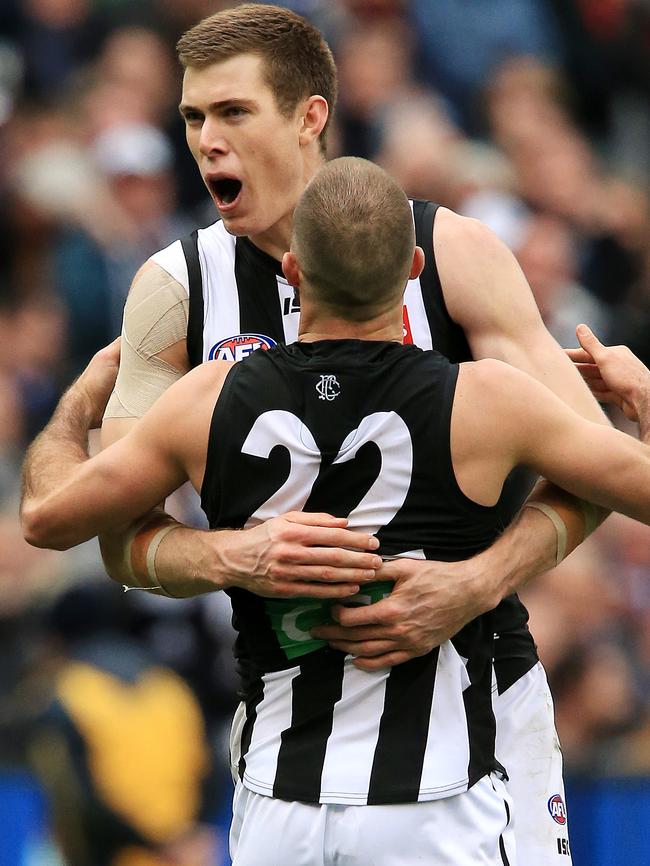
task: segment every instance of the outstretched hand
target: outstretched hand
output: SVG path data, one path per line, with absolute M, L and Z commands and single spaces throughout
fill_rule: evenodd
M 640 412 L 648 402 L 650 395 L 650 372 L 640 360 L 625 346 L 604 346 L 586 325 L 582 324 L 577 327 L 576 332 L 581 348 L 565 350 L 598 401 L 618 405 L 630 420 L 638 421 Z

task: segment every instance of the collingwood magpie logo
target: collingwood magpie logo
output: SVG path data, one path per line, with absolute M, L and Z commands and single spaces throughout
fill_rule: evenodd
M 340 386 L 335 375 L 329 374 L 321 374 L 320 379 L 316 386 L 316 390 L 321 400 L 334 401 L 340 394 Z

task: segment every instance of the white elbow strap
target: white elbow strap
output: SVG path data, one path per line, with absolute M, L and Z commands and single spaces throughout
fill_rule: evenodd
M 556 555 L 556 565 L 558 565 L 563 561 L 566 551 L 568 536 L 566 524 L 556 509 L 542 501 L 532 500 L 525 503 L 525 507 L 535 508 L 544 514 L 552 523 L 556 531 L 557 540 Z
M 144 590 L 169 597 L 173 597 L 161 584 L 158 578 L 155 563 L 156 554 L 161 543 L 168 533 L 177 527 L 176 523 L 160 526 L 149 527 L 152 518 L 148 517 L 136 525 L 129 534 L 125 546 L 125 570 L 130 578 L 130 585 L 124 585 L 124 592 L 135 589 Z M 143 585 L 137 575 L 144 572 L 147 576 L 147 584 Z

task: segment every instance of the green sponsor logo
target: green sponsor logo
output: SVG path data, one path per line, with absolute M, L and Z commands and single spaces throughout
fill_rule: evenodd
M 319 625 L 334 623 L 330 613 L 331 605 L 340 602 L 326 601 L 310 598 L 297 598 L 293 599 L 266 599 L 265 603 L 268 616 L 281 648 L 289 659 L 297 658 L 326 646 L 326 641 L 312 637 L 309 631 Z M 393 581 L 381 581 L 369 584 L 359 593 L 343 602 L 347 606 L 359 606 L 372 604 L 389 595 L 393 587 Z

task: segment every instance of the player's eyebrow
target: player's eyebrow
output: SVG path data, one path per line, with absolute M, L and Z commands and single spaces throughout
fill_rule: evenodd
M 257 105 L 256 101 L 251 99 L 234 97 L 227 99 L 213 102 L 209 104 L 208 111 L 217 111 L 225 109 L 232 106 L 241 106 L 251 108 Z M 202 109 L 188 103 L 181 102 L 178 107 L 179 112 L 184 117 L 186 113 L 193 112 L 204 113 Z

